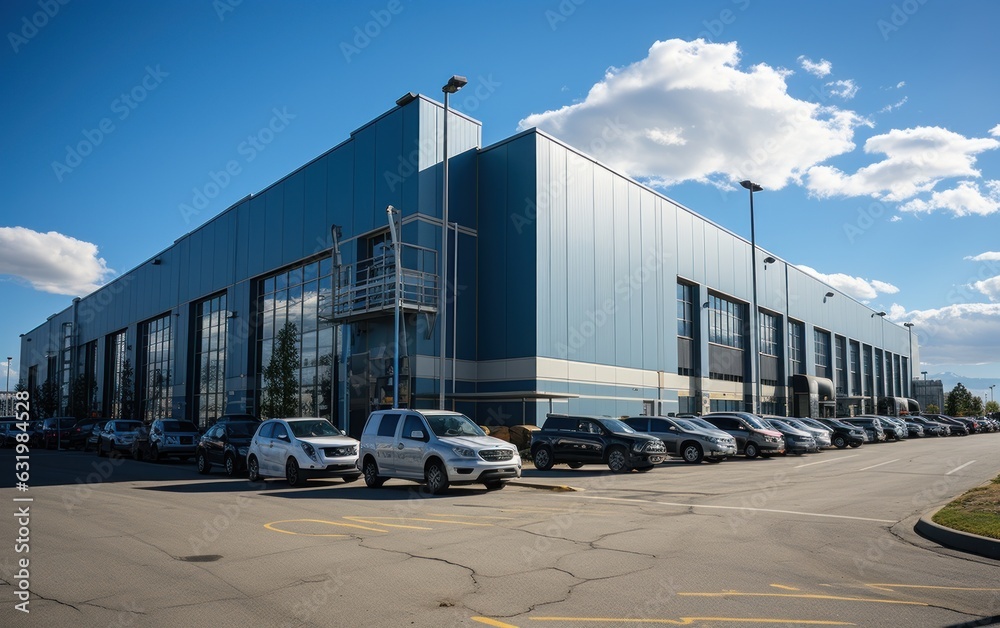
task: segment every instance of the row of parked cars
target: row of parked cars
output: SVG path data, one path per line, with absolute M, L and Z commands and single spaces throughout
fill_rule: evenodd
M 186 461 L 194 457 L 198 473 L 207 474 L 218 466 L 230 477 L 246 474 L 252 482 L 268 477 L 284 477 L 292 487 L 316 477 L 336 477 L 350 483 L 364 477 L 367 487 L 376 488 L 392 477 L 425 483 L 431 493 L 441 493 L 454 484 L 482 484 L 492 491 L 521 476 L 522 462 L 517 445 L 491 436 L 466 416 L 452 411 L 397 409 L 372 412 L 358 441 L 325 419 L 309 417 L 260 420 L 248 415 L 224 415 L 202 435 L 193 423 L 165 418 L 146 424 L 132 419 L 47 419 L 31 426 L 30 445 L 50 448 L 61 445 L 86 451 L 93 448 L 99 456 L 128 454 L 138 460 L 158 461 L 170 457 Z M 576 469 L 586 464 L 606 464 L 613 472 L 648 471 L 672 455 L 690 463 L 718 463 L 737 454 L 750 458 L 816 452 L 829 447 L 844 448 L 885 441 L 928 436 L 964 435 L 1000 430 L 1000 422 L 990 418 L 955 418 L 931 414 L 896 417 L 869 415 L 837 419 L 792 418 L 736 412 L 718 412 L 705 415 L 606 417 L 548 415 L 542 428 L 531 432 L 530 452 L 536 469 L 545 471 L 560 463 Z M 19 429 L 12 420 L 0 420 L 0 445 L 12 445 Z

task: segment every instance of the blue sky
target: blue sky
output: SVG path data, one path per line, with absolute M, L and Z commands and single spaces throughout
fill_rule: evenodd
M 3 2 L 0 88 L 7 113 L 0 120 L 4 140 L 0 232 L 0 347 L 18 368 L 19 337 L 84 293 L 137 265 L 242 197 L 258 191 L 348 137 L 350 132 L 385 111 L 407 90 L 440 99 L 440 88 L 453 73 L 468 76 L 470 84 L 451 99 L 454 107 L 482 121 L 484 145 L 535 125 L 648 184 L 737 234 L 749 237 L 747 195 L 737 182 L 749 177 L 766 187 L 755 199 L 757 244 L 814 273 L 898 322 L 914 321 L 924 370 L 1000 380 L 1000 215 L 1000 89 L 995 64 L 1000 52 L 993 29 L 1000 18 L 1000 3 L 923 1 L 802 3 L 732 0 L 699 3 L 564 1 L 536 2 L 345 2 L 233 0 L 157 2 L 14 1 Z M 197 207 L 198 192 L 214 192 L 213 180 L 220 192 Z M 239 170 L 227 178 L 218 173 L 234 160 Z

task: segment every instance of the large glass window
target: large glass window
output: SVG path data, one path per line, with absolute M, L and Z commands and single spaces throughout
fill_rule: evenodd
M 677 283 L 677 323 L 678 321 L 677 335 L 679 336 L 693 339 L 694 335 L 694 324 L 693 320 L 694 304 L 694 286 L 687 284 Z
M 884 368 L 883 351 L 880 349 L 876 349 L 874 354 L 875 374 L 875 390 L 877 396 L 885 396 L 885 385 Z
M 830 378 L 830 372 L 831 368 L 830 363 L 831 358 L 830 343 L 830 333 L 819 329 L 814 329 L 815 368 L 817 377 Z
M 847 382 L 847 363 L 846 338 L 839 336 L 835 336 L 835 369 L 836 380 L 835 387 L 837 396 L 845 396 L 847 393 L 848 380 Z
M 258 339 L 259 351 L 258 376 L 270 362 L 276 337 L 285 325 L 290 323 L 294 332 L 299 360 L 294 371 L 299 384 L 299 416 L 317 416 L 333 419 L 333 405 L 334 330 L 332 318 L 332 262 L 328 256 L 266 277 L 259 281 L 258 310 L 259 314 Z M 261 379 L 261 391 L 265 394 L 266 382 Z
M 104 395 L 105 411 L 109 418 L 134 418 L 123 414 L 122 402 L 123 386 L 129 384 L 124 379 L 127 355 L 127 330 L 123 330 L 108 335 L 105 356 L 105 391 Z
M 171 416 L 172 366 L 173 362 L 171 324 L 172 315 L 169 313 L 141 324 L 139 328 L 140 348 L 139 388 L 140 392 L 140 413 L 143 420 L 150 421 Z
M 805 374 L 805 336 L 803 323 L 790 320 L 788 324 L 789 330 L 789 350 L 790 374 Z
M 874 380 L 872 374 L 873 362 L 872 347 L 866 344 L 863 348 L 863 360 L 862 365 L 864 377 L 864 382 L 865 386 L 863 396 L 875 396 Z
M 744 341 L 746 325 L 746 308 L 744 304 L 737 303 L 715 295 L 709 295 L 709 342 L 740 349 L 744 349 Z
M 762 311 L 759 313 L 760 327 L 760 354 L 778 357 L 779 353 L 780 332 L 778 316 Z
M 225 411 L 225 384 L 227 328 L 228 314 L 226 293 L 196 303 L 194 315 L 195 345 L 193 357 L 194 361 L 193 418 L 200 427 L 207 428 Z
M 857 396 L 862 395 L 861 376 L 861 357 L 860 344 L 856 341 L 849 341 L 849 363 L 851 387 L 850 395 Z
M 893 368 L 894 377 L 894 396 L 902 396 L 903 394 L 901 372 L 901 365 L 900 356 L 896 355 L 892 355 L 894 370 Z

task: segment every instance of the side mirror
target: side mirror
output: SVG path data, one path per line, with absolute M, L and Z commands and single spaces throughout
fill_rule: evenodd
M 415 430 L 410 433 L 410 438 L 416 440 L 424 440 L 425 438 L 423 431 L 419 430 Z

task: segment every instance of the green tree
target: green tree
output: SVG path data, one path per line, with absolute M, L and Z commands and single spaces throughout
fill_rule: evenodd
M 137 418 L 134 414 L 135 407 L 134 396 L 134 372 L 129 358 L 126 357 L 123 363 L 120 382 L 120 389 L 118 393 L 121 416 L 115 418 Z
M 270 418 L 295 416 L 299 414 L 299 383 L 297 375 L 299 362 L 297 326 L 293 323 L 287 322 L 276 336 L 271 357 L 263 372 L 264 393 L 261 408 L 261 416 Z
M 970 391 L 961 383 L 957 383 L 955 387 L 946 395 L 945 404 L 945 414 L 951 416 L 966 416 L 972 411 L 973 403 L 973 397 Z
M 58 412 L 59 406 L 60 394 L 59 387 L 53 379 L 49 378 L 36 388 L 35 397 L 33 405 L 37 408 L 38 414 L 38 418 L 42 419 L 52 417 Z
M 986 402 L 984 409 L 986 414 L 997 413 L 995 412 L 1000 412 L 1000 403 L 993 400 Z
M 96 399 L 97 387 L 96 382 L 88 380 L 85 374 L 80 374 L 71 381 L 70 390 L 69 409 L 68 414 L 78 419 L 86 418 L 93 407 Z
M 983 416 L 983 402 L 981 397 L 975 396 L 972 400 L 971 405 L 969 409 L 969 416 Z
M 940 413 L 940 409 L 935 403 L 929 403 L 925 409 L 926 412 L 932 414 L 936 414 Z

